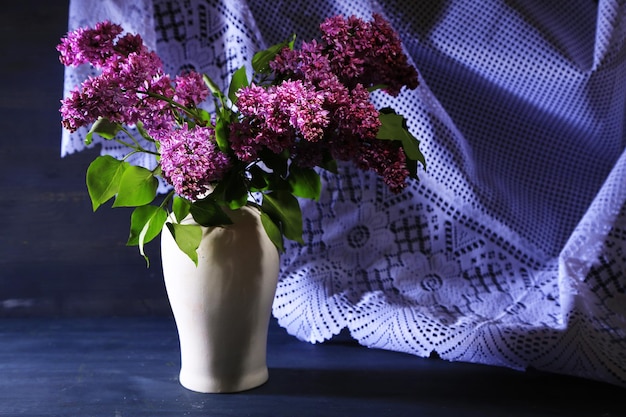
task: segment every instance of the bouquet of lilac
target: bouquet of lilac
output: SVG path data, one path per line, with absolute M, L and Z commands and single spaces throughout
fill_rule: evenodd
M 389 108 L 377 110 L 370 100 L 370 93 L 378 89 L 395 96 L 405 87 L 412 89 L 418 86 L 417 72 L 408 62 L 396 33 L 381 16 L 375 14 L 370 22 L 353 17 L 332 16 L 321 24 L 321 39 L 303 43 L 296 50 L 294 38 L 255 54 L 252 61 L 253 74 L 247 74 L 245 66 L 235 72 L 227 89 L 222 90 L 207 76 L 192 71 L 172 77 L 164 72 L 160 58 L 145 46 L 139 34 L 124 34 L 122 26 L 106 21 L 68 33 L 57 47 L 61 61 L 65 66 L 92 65 L 99 74 L 88 79 L 63 100 L 60 110 L 64 128 L 72 132 L 83 126 L 91 127 L 85 139 L 90 144 L 94 134 L 120 143 L 129 150 L 121 160 L 107 155 L 97 157 L 87 169 L 86 182 L 94 210 L 113 198 L 113 207 L 133 207 L 128 245 L 138 245 L 145 258 L 144 244 L 155 238 L 166 225 L 183 251 L 197 264 L 196 250 L 201 240 L 201 226 L 211 227 L 229 224 L 228 211 L 252 204 L 260 209 L 262 225 L 280 252 L 284 250 L 284 238 L 302 242 L 302 217 L 299 198 L 318 199 L 322 188 L 318 169 L 336 170 L 336 161 L 353 162 L 358 168 L 377 172 L 393 192 L 401 192 L 410 178 L 417 178 L 418 164 L 426 166 L 418 141 L 407 129 L 405 119 Z M 126 158 L 138 152 L 154 154 L 155 169 L 130 164 Z M 172 187 L 167 195 L 158 194 L 159 177 Z M 198 225 L 179 224 L 189 214 Z

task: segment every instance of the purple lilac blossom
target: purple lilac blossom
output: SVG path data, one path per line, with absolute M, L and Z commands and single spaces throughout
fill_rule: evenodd
M 409 65 L 407 57 L 404 53 L 398 35 L 384 18 L 378 14 L 373 14 L 373 22 L 366 22 L 353 16 L 347 18 L 336 16 L 325 20 L 320 26 L 322 33 L 322 39 L 326 44 L 325 52 L 329 56 L 331 68 L 346 85 L 362 84 L 367 87 L 378 85 L 385 85 L 385 91 L 389 94 L 395 96 L 399 94 L 403 85 L 412 90 L 418 86 L 417 72 L 413 66 Z
M 147 47 L 143 44 L 143 40 L 141 36 L 136 34 L 127 34 L 118 39 L 118 40 L 114 47 L 117 54 L 124 56 L 128 56 L 132 53 L 139 53 L 147 50 Z
M 193 201 L 206 195 L 212 188 L 214 184 L 222 179 L 227 171 L 231 168 L 231 161 L 228 156 L 220 151 L 215 142 L 214 130 L 209 127 L 198 127 L 190 128 L 185 124 L 180 129 L 163 131 L 158 134 L 157 138 L 161 144 L 161 164 L 164 179 L 172 185 L 177 193 Z
M 107 21 L 103 21 L 96 24 L 94 28 L 80 28 L 67 34 L 67 36 L 61 39 L 61 43 L 56 47 L 60 54 L 60 61 L 67 66 L 78 66 L 87 63 L 89 63 L 98 68 L 102 67 L 111 56 L 115 54 L 114 42 L 115 38 L 123 32 L 122 26 Z
M 408 62 L 402 50 L 399 38 L 388 23 L 379 15 L 374 15 L 373 21 L 369 23 L 355 17 L 346 18 L 339 16 L 327 19 L 319 26 L 323 34 L 321 42 L 303 42 L 299 50 L 283 49 L 269 65 L 282 79 L 300 79 L 324 94 L 323 108 L 328 111 L 329 125 L 325 130 L 323 143 L 298 143 L 294 151 L 294 161 L 305 166 L 311 166 L 312 161 L 321 161 L 323 153 L 329 153 L 334 159 L 353 162 L 362 169 L 375 171 L 395 193 L 407 186 L 405 181 L 409 174 L 406 168 L 406 156 L 397 142 L 376 140 L 376 135 L 380 126 L 378 112 L 370 101 L 370 96 L 366 87 L 383 84 L 388 94 L 397 95 L 404 86 L 412 89 L 418 86 L 417 72 Z
M 174 100 L 179 103 L 187 107 L 196 107 L 206 99 L 209 94 L 209 90 L 202 77 L 202 75 L 196 72 L 191 71 L 175 77 L 175 93 Z
M 126 34 L 116 39 L 122 32 L 121 26 L 102 21 L 92 29 L 82 28 L 68 34 L 57 48 L 61 53 L 61 61 L 67 65 L 78 65 L 88 63 L 100 69 L 100 74 L 85 81 L 82 85 L 71 92 L 62 102 L 60 110 L 63 118 L 62 125 L 71 132 L 95 122 L 99 117 L 104 117 L 112 122 L 131 125 L 142 120 L 147 130 L 157 130 L 172 126 L 175 120 L 170 105 L 167 101 L 151 96 L 147 93 L 154 93 L 172 100 L 180 100 L 181 104 L 194 107 L 208 97 L 208 89 L 199 74 L 192 72 L 180 76 L 175 79 L 176 91 L 168 75 L 164 74 L 162 61 L 156 53 L 148 50 L 139 35 Z
M 100 117 L 106 118 L 112 122 L 127 124 L 134 124 L 145 115 L 138 110 L 146 107 L 146 103 L 142 101 L 144 92 L 150 90 L 151 84 L 164 77 L 161 59 L 153 52 L 144 51 L 140 53 L 134 52 L 123 59 L 110 59 L 104 64 L 100 75 L 87 79 L 80 87 L 72 91 L 69 96 L 62 100 L 61 113 L 63 118 L 62 123 L 65 128 L 71 131 L 94 122 Z
M 264 148 L 278 154 L 288 149 L 294 163 L 309 167 L 319 166 L 325 157 L 354 162 L 360 169 L 375 171 L 393 191 L 398 192 L 405 187 L 408 174 L 405 155 L 398 142 L 376 140 L 380 123 L 377 110 L 371 102 L 367 87 L 383 84 L 387 93 L 397 96 L 403 87 L 416 88 L 418 83 L 417 72 L 408 62 L 396 33 L 380 15 L 374 15 L 373 22 L 366 22 L 354 17 L 344 18 L 340 16 L 328 19 L 320 25 L 322 41 L 303 42 L 299 50 L 283 49 L 269 65 L 276 75 L 274 86 L 251 85 L 239 90 L 237 105 L 241 117 L 230 124 L 230 146 L 235 156 L 244 162 L 255 162 Z M 104 117 L 113 122 L 132 124 L 142 121 L 147 132 L 161 143 L 161 163 L 165 179 L 174 186 L 177 193 L 193 200 L 207 193 L 213 184 L 221 179 L 233 163 L 228 156 L 217 149 L 213 128 L 180 126 L 177 111 L 167 100 L 171 100 L 190 108 L 196 107 L 208 97 L 209 91 L 200 74 L 192 72 L 178 76 L 173 81 L 164 72 L 160 58 L 144 46 L 140 35 L 121 35 L 122 27 L 103 21 L 93 29 L 79 29 L 68 34 L 57 48 L 65 65 L 79 65 L 88 63 L 101 70 L 101 75 L 88 79 L 61 102 L 62 125 L 71 132 Z
M 290 150 L 298 140 L 313 142 L 320 141 L 323 137 L 327 126 L 329 122 L 328 117 L 329 112 L 322 107 L 324 100 L 324 94 L 301 81 L 285 81 L 278 85 L 265 88 L 254 85 L 243 88 L 238 92 L 237 106 L 244 119 L 233 125 L 231 131 L 231 146 L 236 155 L 243 161 L 250 162 L 257 158 L 258 152 L 265 147 L 275 153 L 280 153 L 285 150 Z
M 336 78 L 336 75 L 332 71 L 329 59 L 323 52 L 324 45 L 313 40 L 310 42 L 302 42 L 300 49 L 283 48 L 270 63 L 270 68 L 280 77 L 287 79 L 300 79 L 311 83 L 317 85 L 329 77 Z
M 305 140 L 314 142 L 322 139 L 324 133 L 324 129 L 328 124 L 328 111 L 322 108 L 324 97 L 323 93 L 297 80 L 298 81 L 286 81 L 275 87 L 273 92 L 275 95 L 275 114 L 285 114 L 289 121 L 289 126 L 295 129 L 296 133 Z
M 149 132 L 167 129 L 173 129 L 177 126 L 173 111 L 171 110 L 171 106 L 168 102 L 157 97 L 149 96 L 144 94 L 135 109 L 137 113 L 133 118 L 142 121 L 145 129 Z M 146 89 L 151 92 L 170 99 L 174 99 L 175 93 L 169 76 L 165 75 L 150 80 Z M 129 107 L 129 112 L 133 111 Z
M 410 174 L 406 166 L 406 157 L 404 152 L 399 143 L 395 141 L 381 140 L 376 140 L 369 143 L 362 143 L 361 150 L 359 157 L 355 162 L 362 170 L 370 170 L 382 177 L 383 181 L 390 189 L 393 193 L 398 193 L 404 189 L 407 185 L 406 180 Z

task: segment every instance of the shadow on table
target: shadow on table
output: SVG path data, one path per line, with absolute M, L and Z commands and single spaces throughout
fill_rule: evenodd
M 625 399 L 626 389 L 598 382 L 533 371 L 521 372 L 489 366 L 459 363 L 452 364 L 444 361 L 429 359 L 428 369 L 281 369 L 270 369 L 270 380 L 264 385 L 248 393 L 252 395 L 274 395 L 309 398 L 313 397 L 326 398 L 330 401 L 341 399 L 361 400 L 364 405 L 380 402 L 418 406 L 426 410 L 463 410 L 463 415 L 485 415 L 516 416 L 526 415 L 581 416 L 596 416 L 609 417 L 626 416 Z

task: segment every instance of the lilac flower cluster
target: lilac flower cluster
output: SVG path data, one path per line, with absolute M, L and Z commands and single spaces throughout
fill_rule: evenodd
M 217 181 L 221 180 L 231 167 L 232 163 L 229 157 L 220 151 L 215 143 L 214 132 L 211 127 L 200 127 L 190 128 L 186 123 L 182 128 L 168 132 L 160 131 L 158 139 L 160 143 L 161 163 L 164 179 L 172 184 L 177 193 L 193 201 L 211 191 Z
M 299 49 L 284 48 L 270 63 L 274 78 L 270 84 L 252 84 L 237 91 L 236 109 L 228 119 L 228 144 L 217 146 L 216 129 L 197 109 L 210 93 L 200 73 L 190 72 L 172 78 L 164 72 L 160 58 L 146 47 L 139 35 L 124 34 L 121 26 L 104 21 L 91 28 L 79 29 L 68 34 L 57 47 L 62 64 L 70 66 L 89 64 L 99 70 L 99 75 L 89 78 L 61 102 L 62 125 L 70 131 L 89 125 L 102 117 L 114 123 L 129 125 L 141 123 L 150 137 L 159 143 L 160 161 L 164 179 L 170 183 L 178 194 L 193 201 L 203 196 L 232 169 L 259 163 L 265 149 L 279 155 L 286 151 L 294 164 L 308 168 L 320 166 L 329 158 L 355 163 L 360 169 L 376 171 L 394 193 L 403 190 L 409 175 L 404 151 L 398 141 L 376 139 L 381 124 L 378 111 L 371 102 L 368 88 L 381 86 L 388 94 L 397 95 L 403 87 L 416 88 L 418 81 L 417 72 L 408 62 L 395 32 L 381 16 L 375 14 L 371 22 L 338 16 L 326 20 L 320 26 L 322 34 L 320 41 L 303 42 Z
M 231 126 L 231 147 L 239 159 L 246 162 L 251 162 L 258 158 L 259 152 L 265 148 L 279 154 L 286 149 L 291 150 L 296 144 L 296 139 L 300 137 L 309 142 L 317 142 L 323 139 L 325 128 L 329 125 L 328 111 L 323 108 L 324 96 L 321 92 L 306 87 L 302 81 L 287 81 L 275 86 L 270 86 L 266 88 L 254 85 L 239 90 L 237 104 L 239 111 L 243 117 Z
M 397 34 L 385 19 L 380 14 L 374 14 L 372 22 L 366 22 L 353 16 L 346 19 L 340 16 L 336 16 L 327 20 L 321 24 L 322 39 L 326 44 L 324 51 L 329 58 L 332 71 L 339 77 L 340 81 L 349 86 L 359 83 L 367 87 L 384 84 L 386 93 L 396 96 L 405 85 L 409 90 L 417 87 L 417 73 L 414 67 L 408 64 L 407 56 L 403 52 L 400 40 Z
M 383 85 L 386 92 L 397 96 L 403 87 L 416 88 L 418 83 L 417 72 L 408 62 L 396 33 L 380 15 L 375 15 L 370 23 L 354 17 L 345 18 L 339 15 L 325 20 L 320 26 L 322 33 L 321 41 L 303 42 L 299 50 L 285 48 L 269 65 L 279 79 L 302 82 L 302 90 L 308 95 L 322 96 L 324 100 L 315 102 L 314 107 L 323 109 L 325 122 L 322 141 L 317 135 L 314 142 L 301 132 L 302 140 L 293 142 L 293 158 L 296 163 L 307 166 L 313 166 L 320 163 L 324 155 L 329 155 L 334 159 L 353 162 L 362 169 L 371 170 L 380 175 L 393 192 L 398 192 L 406 187 L 406 179 L 409 175 L 406 165 L 406 157 L 400 145 L 394 141 L 380 141 L 376 137 L 380 124 L 377 111 L 371 102 L 368 87 Z M 257 128 L 253 140 L 242 141 L 241 148 L 248 149 L 267 140 L 267 132 Z M 255 114 L 252 107 L 249 116 L 268 122 L 267 115 L 262 113 L 266 107 L 258 107 L 259 113 Z M 242 96 L 247 97 L 251 92 L 242 92 Z M 270 123 L 274 116 L 270 115 Z
M 135 35 L 127 35 L 117 40 L 122 31 L 122 27 L 107 21 L 98 23 L 94 28 L 82 28 L 68 34 L 57 47 L 62 64 L 69 66 L 89 64 L 100 70 L 100 74 L 87 80 L 62 101 L 61 113 L 63 117 L 63 126 L 70 131 L 74 131 L 80 127 L 91 124 L 100 117 L 104 117 L 113 122 L 128 124 L 135 124 L 143 114 L 142 109 L 146 107 L 141 99 L 139 92 L 151 87 L 165 95 L 171 95 L 167 88 L 168 83 L 160 81 L 164 76 L 160 59 L 155 53 L 147 51 L 140 37 Z
M 173 186 L 177 193 L 193 200 L 206 193 L 211 183 L 220 180 L 231 164 L 228 156 L 216 149 L 214 129 L 208 127 L 180 125 L 182 108 L 195 108 L 208 97 L 209 91 L 200 74 L 193 72 L 182 74 L 172 79 L 164 72 L 160 57 L 146 48 L 140 36 L 128 34 L 121 36 L 123 30 L 121 26 L 106 21 L 98 23 L 94 28 L 82 28 L 69 33 L 57 47 L 62 64 L 69 66 L 89 64 L 100 71 L 99 75 L 89 78 L 61 102 L 62 125 L 70 131 L 89 125 L 102 117 L 114 123 L 132 125 L 141 122 L 147 133 L 160 143 L 161 163 L 164 178 Z

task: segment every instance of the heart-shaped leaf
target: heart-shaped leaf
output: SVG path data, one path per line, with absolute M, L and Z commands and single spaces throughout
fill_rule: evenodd
M 246 72 L 246 67 L 242 66 L 233 74 L 229 88 L 228 96 L 232 103 L 236 104 L 237 98 L 236 93 L 242 88 L 248 86 L 248 80 Z
M 198 225 L 187 225 L 167 222 L 166 224 L 168 229 L 171 233 L 180 250 L 187 255 L 194 263 L 197 267 L 198 261 L 198 257 L 197 250 L 200 244 L 202 237 L 202 228 Z
M 322 186 L 319 174 L 313 168 L 305 168 L 299 167 L 294 164 L 290 164 L 290 174 L 288 178 L 288 181 L 291 186 L 292 192 L 295 196 L 299 197 L 312 199 L 319 202 Z
M 139 166 L 129 165 L 124 171 L 120 180 L 118 193 L 113 205 L 113 207 L 133 207 L 145 205 L 151 203 L 156 196 L 158 185 L 158 181 L 150 170 Z
M 93 139 L 93 134 L 95 133 L 104 138 L 110 140 L 114 138 L 117 134 L 122 129 L 120 124 L 111 122 L 108 119 L 100 117 L 97 121 L 93 123 L 92 127 L 86 135 L 85 142 L 88 146 L 92 143 Z
M 274 222 L 280 225 L 281 230 L 285 237 L 296 242 L 303 243 L 302 236 L 302 216 L 300 206 L 297 198 L 287 191 L 280 190 L 263 195 L 262 208 L 263 212 L 267 213 Z
M 425 168 L 426 164 L 425 159 L 419 148 L 419 140 L 410 133 L 406 126 L 404 117 L 395 113 L 386 113 L 381 111 L 379 118 L 381 125 L 377 134 L 377 139 L 392 140 L 397 140 L 401 141 L 404 150 L 408 158 L 420 162 Z
M 190 212 L 197 223 L 203 226 L 207 227 L 222 226 L 220 225 L 232 224 L 232 220 L 225 214 L 221 206 L 212 198 L 206 198 L 194 202 L 190 207 Z
M 183 220 L 190 212 L 191 205 L 190 201 L 184 198 L 177 196 L 173 198 L 172 206 L 172 210 L 174 214 L 177 221 L 179 222 Z
M 96 158 L 89 166 L 86 173 L 86 182 L 89 194 L 92 204 L 93 211 L 117 194 L 120 186 L 121 179 L 125 171 L 130 165 L 113 157 L 108 155 L 104 155 Z
M 270 217 L 267 213 L 261 212 L 260 216 L 261 222 L 267 235 L 280 253 L 284 253 L 284 247 L 283 236 L 281 231 L 279 227 Z
M 136 207 L 131 216 L 131 226 L 130 233 L 127 245 L 131 246 L 135 245 L 139 246 L 140 253 L 145 259 L 149 267 L 149 260 L 144 250 L 144 245 L 152 240 L 161 233 L 164 224 L 167 218 L 167 212 L 161 207 L 149 205 Z
M 127 242 L 127 246 L 134 246 L 139 245 L 143 255 L 143 245 L 149 242 L 159 235 L 167 218 L 167 212 L 161 207 L 150 205 L 136 207 L 131 216 L 131 225 L 129 238 Z

